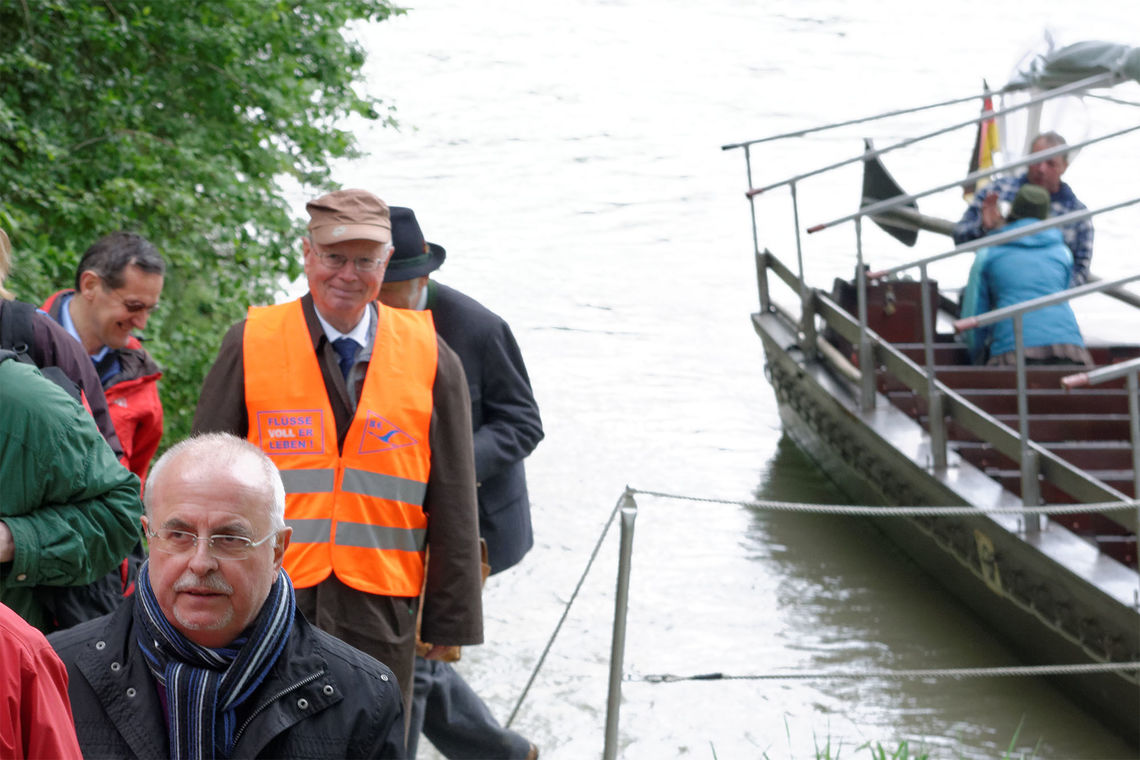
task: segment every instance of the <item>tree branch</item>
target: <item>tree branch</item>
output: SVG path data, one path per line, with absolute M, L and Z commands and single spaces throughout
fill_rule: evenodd
M 115 138 L 120 136 L 145 137 L 162 143 L 168 146 L 172 146 L 175 144 L 168 139 L 160 137 L 151 133 L 129 129 L 120 129 L 108 134 L 88 139 L 75 144 L 67 150 L 73 153 L 78 151 L 93 144 Z

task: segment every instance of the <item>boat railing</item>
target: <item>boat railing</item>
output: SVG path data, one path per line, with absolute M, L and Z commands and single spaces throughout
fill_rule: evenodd
M 853 365 L 841 351 L 826 340 L 819 341 L 820 354 L 826 362 L 856 385 L 869 376 L 874 384 L 877 366 L 927 401 L 927 417 L 933 429 L 945 438 L 945 428 L 936 424 L 944 415 L 992 446 L 994 450 L 1014 460 L 1023 459 L 1029 462 L 1031 471 L 1036 472 L 1080 503 L 1104 503 L 1129 501 L 1125 494 L 1098 480 L 1092 479 L 1078 467 L 997 419 L 957 391 L 935 378 L 932 383 L 926 368 L 871 329 L 865 329 L 871 354 L 867 360 Z M 819 290 L 814 289 L 812 311 L 819 316 L 836 337 L 854 346 L 863 328 L 846 307 Z M 757 266 L 766 268 L 791 287 L 796 287 L 796 274 L 767 249 L 757 254 Z M 1140 515 L 1124 511 L 1112 519 L 1131 531 L 1140 530 Z M 1071 297 L 1077 291 L 1087 293 L 1121 285 L 1121 280 L 1087 284 L 1068 292 Z M 770 312 L 760 312 L 752 318 L 757 321 L 772 312 L 791 324 L 796 320 L 777 304 L 773 303 Z M 930 467 L 937 470 L 938 434 L 930 436 Z M 1034 481 L 1031 494 L 1023 500 L 1026 506 L 1037 506 L 1040 486 Z M 1034 530 L 1037 516 L 1028 515 L 1025 522 L 1027 531 Z
M 758 187 L 754 185 L 751 155 L 753 145 L 882 118 L 962 102 L 956 99 L 917 108 L 829 124 L 820 127 L 721 146 L 724 150 L 740 148 L 744 151 L 748 185 L 746 193 L 750 206 L 754 252 L 760 252 L 755 200 L 760 194 L 786 186 L 791 194 L 794 237 L 799 279 L 798 293 L 802 316 L 803 348 L 810 357 L 816 353 L 815 317 L 810 311 L 812 299 L 806 282 L 799 210 L 798 184 L 804 180 L 859 162 L 875 160 L 880 156 L 948 133 L 1021 110 L 1032 108 L 1053 99 L 1122 81 L 1119 71 L 1107 71 L 1046 91 L 1005 108 L 983 111 L 980 115 L 879 148 L 868 148 L 858 155 Z M 1038 161 L 1135 130 L 1138 126 L 1105 136 L 1085 141 L 1078 146 L 1057 146 L 1004 165 L 974 172 L 969 176 L 974 180 L 986 178 Z M 862 239 L 862 219 L 870 214 L 864 209 L 841 220 L 854 222 L 856 242 L 856 273 L 860 322 L 866 328 L 866 283 Z M 762 313 L 770 310 L 771 300 L 762 258 L 758 258 L 758 294 Z M 875 402 L 873 378 L 864 381 L 860 397 L 861 407 L 871 409 Z M 964 181 L 959 179 L 922 193 L 918 197 L 960 185 Z M 897 196 L 889 200 L 895 205 L 883 207 L 887 212 L 908 201 Z M 859 342 L 861 360 L 868 358 L 866 341 Z M 810 228 L 808 233 L 838 224 L 841 219 L 827 224 Z M 957 253 L 978 248 L 984 243 L 962 248 Z M 1064 223 L 1059 216 L 1054 224 Z
M 855 212 L 829 221 L 808 227 L 806 231 L 812 234 L 858 218 L 875 217 L 922 198 L 996 175 L 1044 161 L 1056 155 L 1065 155 L 1092 145 L 1120 137 L 1129 133 L 1140 130 L 1140 124 L 1074 143 L 1058 145 L 994 167 L 974 171 L 961 178 L 916 193 L 902 194 L 867 204 Z M 875 150 L 867 151 L 866 159 L 870 160 Z
M 1090 283 L 1049 295 L 957 320 L 953 324 L 955 331 L 960 332 L 987 326 L 1011 319 L 1014 333 L 1018 420 L 1020 445 L 1020 466 L 1022 497 L 1025 505 L 1034 505 L 1040 502 L 1039 462 L 1037 450 L 1032 446 L 1029 434 L 1029 423 L 1025 351 L 1023 332 L 1023 318 L 1025 314 L 1046 307 L 1068 302 L 1077 298 L 1115 288 L 1140 279 L 1140 273 L 1114 280 Z M 932 429 L 937 422 L 932 418 L 930 422 Z M 943 426 L 945 420 L 939 419 L 937 423 Z M 1136 399 L 1130 399 L 1130 404 L 1134 405 Z M 925 283 L 925 267 L 923 273 Z
M 868 271 L 868 279 L 872 280 L 889 278 L 911 269 L 922 268 L 934 263 L 983 248 L 1004 244 L 1018 238 L 1056 227 L 1063 227 L 1078 221 L 1125 208 L 1140 203 L 1139 197 L 1094 209 L 1081 209 L 1025 225 L 1020 226 L 1016 229 L 989 233 L 983 237 L 960 244 L 949 250 L 879 270 Z
M 1074 211 L 1012 230 L 998 231 L 941 253 L 872 273 L 864 262 L 862 225 L 865 219 L 879 220 L 885 215 L 909 212 L 923 224 L 927 219 L 907 208 L 917 199 L 1028 166 L 1049 158 L 1107 142 L 1140 129 L 1140 124 L 1072 144 L 1055 146 L 912 194 L 899 193 L 885 199 L 867 198 L 856 212 L 805 229 L 809 234 L 850 222 L 855 231 L 855 329 L 846 323 L 850 313 L 807 284 L 798 193 L 802 181 L 860 162 L 870 162 L 887 153 L 1023 109 L 1036 108 L 1049 100 L 1122 81 L 1120 72 L 1109 71 L 1039 93 L 1008 107 L 983 109 L 980 115 L 875 149 L 869 143 L 861 154 L 764 185 L 754 184 L 750 152 L 753 145 L 963 101 L 959 98 L 941 103 L 723 146 L 744 149 L 758 288 L 761 315 L 781 311 L 770 297 L 768 275 L 772 270 L 798 295 L 800 317 L 788 321 L 798 324 L 799 346 L 809 359 L 823 353 L 830 364 L 846 372 L 858 389 L 857 408 L 865 412 L 874 410 L 877 396 L 876 366 L 880 363 L 927 401 L 931 464 L 936 470 L 948 467 L 947 416 L 988 440 L 1013 459 L 1021 459 L 1022 494 L 1026 505 L 1040 503 L 1039 472 L 1067 492 L 1088 502 L 1094 493 L 1107 502 L 1124 496 L 1108 486 L 1085 487 L 1089 479 L 1029 439 L 1023 353 L 1019 354 L 1018 387 L 1019 431 L 1015 431 L 974 406 L 937 380 L 934 359 L 936 303 L 932 303 L 928 265 L 1048 229 L 1067 225 L 1140 203 L 1140 197 L 1099 208 Z M 885 279 L 918 269 L 924 368 L 917 365 L 871 330 L 868 324 L 868 282 Z M 769 191 L 787 186 L 791 197 L 796 273 L 787 268 L 766 248 L 761 252 L 757 220 L 756 198 Z M 1090 284 L 1059 294 L 1057 303 L 1094 292 L 1104 292 L 1136 306 L 1140 300 L 1118 286 L 1133 279 L 1105 281 L 1090 275 Z M 817 336 L 819 317 L 829 329 L 837 330 L 857 351 L 854 364 Z M 936 231 L 949 234 L 953 225 L 941 219 Z M 1020 339 L 1020 316 L 1031 307 L 1027 305 L 1017 316 Z
M 758 187 L 751 186 L 745 195 L 750 198 L 780 187 L 793 185 L 806 179 L 908 147 L 978 123 L 1032 107 L 1055 98 L 1083 91 L 1089 88 L 1107 84 L 1120 78 L 1118 73 L 1106 72 L 1047 91 L 1005 108 L 984 112 L 978 116 L 956 122 L 950 125 L 909 138 L 821 167 L 801 173 L 785 179 Z M 740 146 L 747 147 L 753 144 L 796 136 L 803 133 L 792 132 L 745 143 L 722 146 L 724 150 Z M 851 123 L 857 123 L 865 120 L 856 120 Z M 838 127 L 839 123 L 827 127 Z
M 1056 454 L 1031 440 L 1026 431 L 1024 366 L 1022 367 L 1018 393 L 1019 429 L 1015 430 L 996 419 L 938 379 L 933 369 L 932 340 L 926 340 L 923 367 L 879 335 L 856 320 L 845 307 L 818 290 L 812 290 L 811 313 L 819 316 L 834 334 L 853 345 L 862 337 L 867 341 L 867 354 L 854 365 L 827 341 L 820 341 L 819 349 L 826 361 L 858 386 L 869 380 L 873 390 L 876 382 L 875 367 L 881 366 L 900 382 L 925 399 L 928 407 L 931 467 L 937 469 L 946 467 L 947 417 L 992 445 L 997 451 L 1021 463 L 1024 503 L 1029 506 L 1040 504 L 1040 484 L 1038 474 L 1081 502 L 1091 503 L 1127 500 L 1126 495 L 1102 483 L 1092 481 L 1077 468 Z M 800 282 L 795 273 L 768 250 L 756 254 L 758 271 L 770 271 L 790 287 L 796 288 Z M 1116 288 L 1140 278 L 1139 276 L 1089 283 L 1050 297 L 1058 301 Z M 1125 516 L 1119 523 L 1132 530 L 1140 529 L 1140 515 Z M 773 302 L 769 311 L 783 314 L 785 321 L 796 322 L 794 318 Z M 1039 300 L 1018 305 L 1027 309 L 1045 305 Z M 1027 518 L 1026 527 L 1030 532 L 1037 527 L 1035 518 Z M 928 339 L 932 319 L 924 319 Z M 930 287 L 920 290 L 928 300 Z M 1002 315 L 994 311 L 992 321 L 998 321 Z
M 1129 418 L 1130 440 L 1132 452 L 1133 492 L 1140 500 L 1140 384 L 1137 377 L 1140 372 L 1140 358 L 1135 358 L 1117 364 L 1063 377 L 1060 384 L 1066 389 L 1095 385 L 1123 377 L 1125 378 L 1129 405 Z M 1137 521 L 1140 523 L 1140 513 Z
M 1006 231 L 999 231 L 954 247 L 950 250 L 874 272 L 859 271 L 856 284 L 861 326 L 858 342 L 860 361 L 871 358 L 866 324 L 866 290 L 868 281 L 882 280 L 915 268 L 919 270 L 925 370 L 928 401 L 931 405 L 930 428 L 934 466 L 941 468 L 947 465 L 946 439 L 946 423 L 942 414 L 941 393 L 935 378 L 933 323 L 936 305 L 931 303 L 929 295 L 929 265 L 976 250 L 1001 244 L 1048 229 L 1062 226 L 1140 203 L 1139 197 L 1100 208 L 1078 210 Z M 1060 302 L 1093 292 L 1120 293 L 1119 286 L 1136 278 L 1126 278 L 1122 281 L 1098 281 L 1092 285 L 1071 289 L 1054 297 Z M 861 407 L 869 409 L 874 407 L 875 390 L 873 374 L 864 373 L 861 384 Z M 1034 475 L 1031 483 L 1022 482 L 1027 504 L 1033 503 L 1039 489 Z M 1018 374 L 1018 406 L 1021 410 L 1027 404 L 1024 389 L 1024 367 Z M 1022 477 L 1026 482 L 1034 469 L 1023 444 Z M 1028 422 L 1023 414 L 1019 423 L 1022 435 L 1026 435 Z M 1020 341 L 1020 316 L 1014 328 Z M 848 217 L 858 224 L 862 214 Z M 1023 309 L 1028 311 L 1051 303 Z

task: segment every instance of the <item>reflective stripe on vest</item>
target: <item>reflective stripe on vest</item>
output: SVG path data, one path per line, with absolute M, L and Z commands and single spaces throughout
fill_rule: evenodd
M 337 530 L 333 542 L 344 546 L 406 551 L 422 551 L 426 544 L 426 531 L 417 529 L 408 530 L 341 521 L 337 525 Z M 325 542 L 329 541 L 332 529 L 332 521 L 324 519 L 298 519 L 285 521 L 293 530 L 291 542 L 308 543 Z
M 359 404 L 342 448 L 338 450 L 336 424 L 300 301 L 275 306 L 250 308 L 242 341 L 250 440 L 268 453 L 280 469 L 286 492 L 286 521 L 294 530 L 283 564 L 298 589 L 316 585 L 333 573 L 345 584 L 364 592 L 394 596 L 416 597 L 422 588 L 427 519 L 422 508 L 430 469 L 429 433 L 437 355 L 436 339 L 430 312 L 391 309 L 380 305 L 376 336 Z M 401 382 L 391 382 L 397 366 Z

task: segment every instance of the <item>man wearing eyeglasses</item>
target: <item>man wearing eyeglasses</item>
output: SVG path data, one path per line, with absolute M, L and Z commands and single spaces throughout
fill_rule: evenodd
M 86 251 L 78 264 L 74 289 L 60 290 L 47 300 L 42 307 L 80 343 L 93 362 L 102 384 L 114 426 L 124 453 L 124 464 L 144 481 L 148 466 L 158 447 L 163 433 L 163 410 L 156 385 L 162 371 L 134 333 L 145 328 L 152 311 L 157 307 L 164 283 L 165 262 L 154 246 L 138 234 L 120 231 L 104 236 Z
M 288 496 L 286 518 L 294 534 L 283 564 L 297 589 L 298 608 L 319 627 L 390 666 L 399 680 L 407 715 L 411 697 L 416 620 L 421 588 L 423 637 L 436 645 L 431 657 L 442 657 L 454 646 L 482 643 L 481 577 L 469 395 L 460 359 L 436 334 L 429 314 L 388 308 L 376 301 L 392 249 L 389 206 L 368 191 L 349 189 L 331 193 L 306 204 L 311 219 L 302 245 L 309 292 L 297 300 L 272 306 L 250 308 L 247 319 L 231 327 L 204 382 L 193 425 L 195 432 L 219 431 L 245 437 L 269 454 L 282 472 Z
M 157 460 L 146 485 L 143 527 L 149 538 L 149 558 L 140 571 L 137 593 L 112 613 L 49 638 L 68 669 L 70 697 L 79 743 L 85 757 L 150 758 L 306 757 L 311 758 L 403 758 L 404 732 L 400 694 L 390 669 L 313 626 L 297 610 L 293 585 L 281 568 L 294 533 L 285 523 L 285 495 L 282 479 L 271 459 L 251 443 L 227 434 L 209 434 L 178 443 Z

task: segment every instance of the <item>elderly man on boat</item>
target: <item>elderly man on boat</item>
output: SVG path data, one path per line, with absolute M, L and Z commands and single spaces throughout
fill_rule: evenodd
M 1028 166 L 1026 173 L 1015 176 L 1000 178 L 978 191 L 960 220 L 953 229 L 953 239 L 958 245 L 981 237 L 1006 224 L 998 207 L 999 201 L 1012 202 L 1020 189 L 1027 184 L 1039 185 L 1049 192 L 1051 215 L 1058 215 L 1087 208 L 1076 196 L 1070 186 L 1060 179 L 1068 167 L 1067 153 L 1059 153 Z M 1073 269 L 1071 285 L 1083 284 L 1088 279 L 1093 243 L 1093 226 L 1090 217 L 1062 226 L 1063 239 L 1073 256 Z M 1063 137 L 1055 132 L 1045 132 L 1034 139 L 1030 152 L 1036 153 L 1067 144 Z

